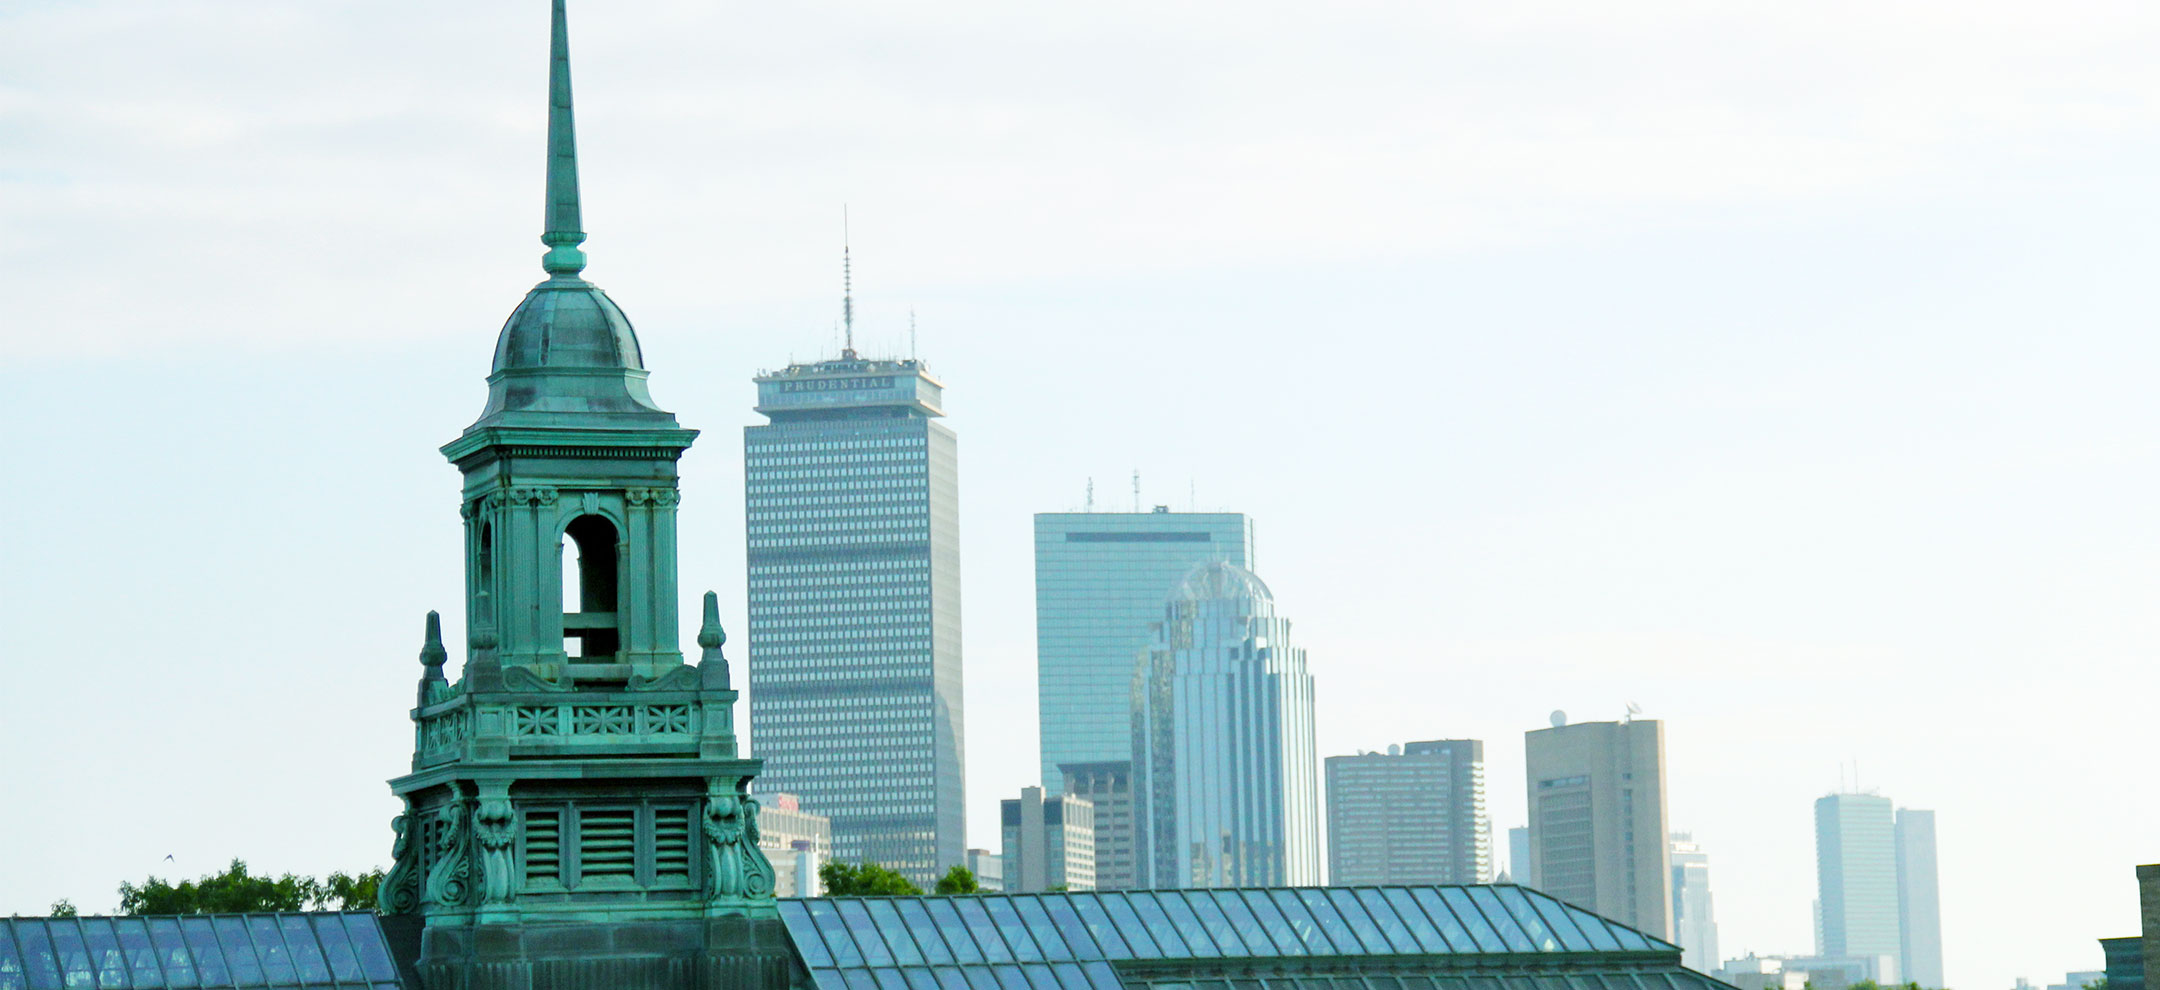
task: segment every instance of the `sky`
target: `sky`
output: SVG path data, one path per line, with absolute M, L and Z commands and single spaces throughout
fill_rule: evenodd
M 1708 851 L 1723 955 L 1810 951 L 1814 799 L 1856 785 L 1937 813 L 1948 983 L 1983 990 L 2101 967 L 2096 939 L 2137 932 L 2134 864 L 2160 860 L 2160 800 L 2143 779 L 2160 594 L 2160 425 L 2150 272 L 2160 265 L 2160 11 L 2134 2 L 1392 2 L 800 3 L 571 3 L 590 276 L 636 321 L 658 400 L 704 434 L 683 460 L 682 583 L 743 622 L 740 427 L 754 422 L 752 374 L 835 351 L 842 206 L 850 211 L 859 341 L 872 353 L 904 353 L 910 311 L 960 437 L 970 844 L 995 847 L 995 802 L 1036 781 L 1030 514 L 1127 499 L 1253 515 L 1259 564 L 1314 671 L 1322 754 L 1436 737 L 1485 739 L 1495 827 L 1523 823 L 1521 731 L 1641 708 L 1667 731 L 1671 820 Z M 0 630 L 0 912 L 111 911 L 120 880 L 205 874 L 237 855 L 260 869 L 318 874 L 386 863 L 424 613 L 459 601 L 458 474 L 435 452 L 479 413 L 495 330 L 539 272 L 547 6 L 537 0 L 8 0 L 0 20 Z

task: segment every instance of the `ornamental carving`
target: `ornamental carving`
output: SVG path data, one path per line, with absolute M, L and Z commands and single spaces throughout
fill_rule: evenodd
M 392 853 L 392 864 L 380 882 L 378 890 L 378 909 L 385 915 L 403 915 L 413 913 L 419 906 L 419 886 L 418 857 L 413 849 L 412 837 L 408 832 L 411 816 L 400 813 L 391 822 L 395 834 Z
M 758 804 L 745 794 L 734 793 L 716 781 L 710 784 L 702 820 L 705 854 L 704 893 L 708 903 L 730 900 L 771 900 L 774 892 L 774 869 L 760 846 L 756 819 Z
M 679 504 L 680 496 L 678 490 L 666 488 L 632 488 L 625 491 L 626 498 L 631 505 L 641 505 L 649 503 L 658 506 L 673 506 Z
M 421 898 L 425 905 L 448 908 L 463 906 L 472 892 L 469 852 L 467 815 L 464 800 L 453 785 L 453 799 L 436 812 L 429 824 L 433 835 L 428 852 L 430 861 Z
M 697 669 L 688 665 L 681 665 L 651 678 L 634 675 L 629 680 L 629 689 L 633 691 L 654 691 L 697 690 L 701 685 L 700 673 Z
M 478 845 L 481 880 L 481 900 L 484 905 L 507 904 L 514 895 L 512 846 L 515 835 L 515 819 L 513 807 L 506 797 L 493 796 L 481 800 L 473 819 L 474 837 Z
M 686 703 L 649 705 L 518 705 L 512 710 L 511 733 L 514 738 L 558 738 L 566 735 L 589 736 L 687 735 L 697 732 L 697 716 L 695 706 Z
M 464 740 L 469 735 L 470 710 L 462 707 L 420 719 L 418 747 L 421 753 L 429 753 L 441 749 L 453 747 Z

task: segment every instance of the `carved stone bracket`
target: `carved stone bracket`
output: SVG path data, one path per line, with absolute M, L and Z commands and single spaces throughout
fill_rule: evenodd
M 418 910 L 420 898 L 419 852 L 409 829 L 414 821 L 408 800 L 407 813 L 396 816 L 391 823 L 395 834 L 392 853 L 392 864 L 378 886 L 378 910 L 385 915 L 406 915 Z
M 625 497 L 631 505 L 653 504 L 657 506 L 673 506 L 679 503 L 680 495 L 677 490 L 664 488 L 633 488 L 625 490 Z
M 452 784 L 452 800 L 436 811 L 430 824 L 433 834 L 428 852 L 430 860 L 421 897 L 426 905 L 441 908 L 464 907 L 473 893 L 470 856 L 470 832 L 466 800 L 457 785 Z
M 722 907 L 750 902 L 772 902 L 774 896 L 775 870 L 758 844 L 757 803 L 747 795 L 748 780 L 738 781 L 731 787 L 719 780 L 710 781 L 702 821 L 706 859 L 704 891 L 709 907 Z
M 490 789 L 483 785 L 484 791 L 473 818 L 474 837 L 477 843 L 480 872 L 480 901 L 483 906 L 508 904 L 515 896 L 514 864 L 515 814 L 507 795 L 507 787 L 500 784 Z

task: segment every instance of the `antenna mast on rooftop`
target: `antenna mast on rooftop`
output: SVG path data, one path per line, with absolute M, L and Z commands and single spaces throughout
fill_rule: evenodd
M 912 361 L 918 359 L 915 309 L 911 307 L 909 311 L 909 356 Z
M 1140 475 L 1136 468 L 1132 476 L 1133 510 L 1136 514 L 1142 510 Z
M 1094 482 L 1091 476 L 1087 481 L 1086 486 L 1085 511 L 1089 513 L 1095 512 L 1095 501 Z
M 844 339 L 843 358 L 854 359 L 857 355 L 854 347 L 850 239 L 847 205 L 843 204 L 843 309 Z

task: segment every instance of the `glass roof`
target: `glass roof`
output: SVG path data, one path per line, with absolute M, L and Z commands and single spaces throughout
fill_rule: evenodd
M 1666 956 L 1678 974 L 1678 948 L 1526 887 L 1494 886 L 1163 890 L 929 897 L 789 899 L 780 902 L 783 921 L 821 990 L 1116 990 L 1124 986 L 1111 964 L 1234 959 L 1570 953 L 1649 953 Z M 1159 990 L 1261 990 L 1201 982 L 1162 981 Z M 1617 983 L 1571 988 L 1556 976 L 1551 990 L 1639 990 L 1632 976 Z M 1644 972 L 1642 990 L 1672 990 L 1657 973 Z M 1334 990 L 1322 978 L 1307 988 L 1285 981 L 1269 990 Z M 1501 988 L 1423 984 L 1413 990 L 1501 990 Z M 1405 990 L 1390 979 L 1376 990 Z M 1678 989 L 1721 985 L 1707 979 Z
M 0 990 L 141 990 L 145 988 L 266 988 L 359 988 L 397 990 L 397 972 L 375 914 L 368 912 L 123 917 L 45 918 L 0 918 Z

